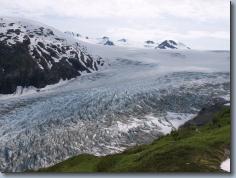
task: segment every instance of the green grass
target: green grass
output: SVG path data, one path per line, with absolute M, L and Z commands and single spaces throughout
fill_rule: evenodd
M 152 144 L 137 146 L 127 150 L 119 154 L 110 155 L 101 157 L 85 154 L 73 157 L 51 167 L 40 169 L 39 172 L 223 172 L 220 169 L 220 163 L 226 159 L 225 150 L 230 148 L 230 109 L 225 107 L 220 112 L 216 113 L 212 122 L 202 127 L 190 126 L 182 128 L 156 140 Z

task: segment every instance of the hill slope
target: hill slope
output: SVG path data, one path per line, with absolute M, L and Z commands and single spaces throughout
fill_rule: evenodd
M 42 24 L 28 20 L 2 17 L 0 20 L 0 88 L 0 94 L 7 94 L 15 92 L 18 86 L 26 87 L 31 86 L 38 88 L 42 88 L 49 84 L 58 83 L 61 79 L 64 80 L 73 78 L 80 75 L 84 71 L 89 73 L 98 70 L 98 67 L 101 63 L 100 58 L 96 59 L 87 53 L 80 45 L 64 35 L 64 34 L 57 30 Z
M 177 131 L 172 131 L 172 133 L 159 139 L 148 145 L 138 146 L 127 150 L 122 153 L 100 157 L 85 154 L 73 157 L 54 166 L 39 170 L 41 172 L 223 172 L 220 168 L 220 163 L 228 157 L 227 152 L 230 146 L 230 109 L 224 106 L 220 111 L 215 113 L 209 122 L 209 123 L 204 126 L 199 127 L 189 124 L 185 127 L 183 127 Z

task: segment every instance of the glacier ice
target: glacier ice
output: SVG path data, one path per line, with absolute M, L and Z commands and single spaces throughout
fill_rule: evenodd
M 125 49 L 117 47 L 110 48 L 82 43 L 79 44 L 87 46 L 87 50 L 94 55 L 102 56 L 106 63 L 103 69 L 94 73 L 83 75 L 56 87 L 50 87 L 35 93 L 14 97 L 0 97 L 0 171 L 19 172 L 30 169 L 36 169 L 52 165 L 72 156 L 84 153 L 103 155 L 119 152 L 133 145 L 148 143 L 162 135 L 168 133 L 196 115 L 201 108 L 219 101 L 226 102 L 227 98 L 222 96 L 230 95 L 229 52 L 199 51 L 188 50 L 168 51 L 129 48 Z

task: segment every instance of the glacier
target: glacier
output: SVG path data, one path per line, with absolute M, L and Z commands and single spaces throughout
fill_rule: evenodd
M 14 97 L 8 97 L 0 96 L 0 171 L 5 172 L 20 172 L 31 169 L 37 169 L 55 164 L 72 156 L 84 153 L 99 155 L 105 155 L 120 152 L 132 146 L 147 143 L 178 128 L 182 124 L 192 118 L 204 107 L 219 102 L 225 103 L 229 102 L 230 89 L 230 56 L 229 51 L 170 50 L 160 50 L 102 46 L 79 42 L 89 53 L 95 56 L 101 56 L 105 62 L 103 68 L 93 73 L 86 74 L 57 86 L 53 87 L 48 87 L 26 95 L 18 95 Z

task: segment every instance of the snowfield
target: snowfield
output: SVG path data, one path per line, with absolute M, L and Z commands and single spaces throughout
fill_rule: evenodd
M 227 171 L 225 172 L 230 172 L 230 159 L 229 158 L 227 159 L 221 163 L 221 166 L 220 166 L 222 170 Z
M 95 56 L 101 56 L 106 63 L 101 70 L 90 74 L 86 74 L 60 85 L 39 90 L 39 91 L 15 97 L 0 96 L 0 171 L 17 172 L 44 167 L 57 163 L 69 157 L 83 153 L 98 155 L 104 155 L 119 152 L 131 146 L 150 142 L 160 136 L 168 133 L 196 115 L 199 110 L 205 106 L 221 101 L 227 103 L 228 98 L 223 97 L 230 94 L 230 60 L 228 51 L 206 51 L 184 50 L 160 50 L 102 46 L 80 42 L 87 48 L 87 52 Z

